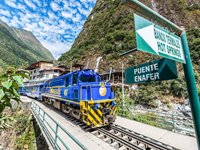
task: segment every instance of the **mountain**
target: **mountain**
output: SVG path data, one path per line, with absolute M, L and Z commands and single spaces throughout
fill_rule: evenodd
M 128 56 L 120 57 L 118 54 L 136 47 L 133 14 L 135 11 L 122 4 L 120 0 L 97 0 L 96 5 L 87 19 L 80 33 L 73 44 L 70 50 L 63 54 L 59 59 L 61 61 L 69 66 L 71 62 L 76 63 L 86 64 L 91 68 L 95 68 L 97 57 L 103 57 L 99 67 L 100 73 L 107 71 L 111 66 L 116 70 L 121 70 L 121 62 L 123 62 L 126 67 L 136 65 L 159 58 L 158 56 L 148 54 L 143 52 L 137 51 Z M 187 31 L 191 54 L 191 55 L 195 70 L 195 76 L 197 80 L 197 85 L 199 89 L 199 96 L 200 94 L 200 49 L 200 5 L 199 0 L 167 0 L 163 1 L 149 0 L 139 0 L 162 15 Z M 145 101 L 149 104 L 152 100 L 161 99 L 166 102 L 173 101 L 184 101 L 187 96 L 187 90 L 183 75 L 182 65 L 178 62 L 179 79 L 170 81 L 155 82 L 140 85 L 140 92 L 136 95 L 143 95 Z
M 9 65 L 19 66 L 33 63 L 39 60 L 54 60 L 54 58 L 48 49 L 45 48 L 33 34 L 32 32 L 21 29 L 10 27 L 5 23 L 0 20 L 0 67 L 3 68 L 7 67 Z
M 137 58 L 137 63 L 143 62 L 147 59 L 151 59 L 148 54 L 146 54 L 139 52 L 135 53 L 136 57 L 132 57 L 131 59 L 127 59 L 119 58 L 117 54 L 122 52 L 136 47 L 135 38 L 134 24 L 134 20 L 133 15 L 134 11 L 121 3 L 121 0 L 108 0 L 110 1 L 102 0 L 97 0 L 96 5 L 85 23 L 81 32 L 73 44 L 71 49 L 62 55 L 59 60 L 64 62 L 66 59 L 66 64 L 72 61 L 81 63 L 86 64 L 89 59 L 90 68 L 94 68 L 96 62 L 96 58 L 103 55 L 103 61 L 101 66 L 100 64 L 101 69 L 105 70 L 112 66 L 116 68 L 120 66 L 115 64 L 120 60 L 124 60 L 126 64 L 131 64 Z M 147 0 L 142 0 L 145 4 L 175 23 L 176 24 L 182 27 L 185 27 L 188 32 L 195 29 L 199 32 L 200 24 L 200 5 L 199 0 L 169 0 L 165 1 Z M 199 52 L 197 56 L 200 56 Z

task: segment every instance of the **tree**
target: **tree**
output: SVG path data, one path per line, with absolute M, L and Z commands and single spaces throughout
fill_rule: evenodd
M 17 70 L 11 67 L 6 70 L 8 71 L 6 71 L 0 75 L 0 115 L 6 107 L 12 107 L 11 100 L 14 100 L 18 102 L 19 104 L 20 100 L 20 96 L 18 92 L 19 88 L 19 86 L 24 86 L 22 78 L 28 78 L 27 72 L 23 70 Z

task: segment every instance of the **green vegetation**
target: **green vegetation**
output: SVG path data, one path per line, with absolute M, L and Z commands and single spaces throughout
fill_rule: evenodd
M 8 144 L 13 146 L 13 149 L 27 149 L 34 150 L 35 148 L 34 142 L 35 138 L 35 132 L 34 134 L 33 124 L 31 120 L 32 118 L 31 112 L 23 110 L 17 106 L 16 108 L 16 105 L 18 105 L 20 101 L 20 96 L 18 93 L 19 86 L 23 86 L 23 82 L 22 78 L 28 78 L 27 72 L 26 72 L 22 70 L 16 70 L 13 68 L 8 68 L 6 72 L 2 73 L 0 76 L 0 136 L 2 136 L 4 132 L 9 132 L 5 134 L 9 134 L 13 135 L 10 137 L 6 137 L 5 141 L 3 142 L 8 143 Z M 5 109 L 9 107 L 11 108 L 9 109 Z M 15 145 L 12 145 L 12 143 L 15 143 Z
M 95 50 L 102 54 L 104 56 L 108 55 L 106 54 L 111 54 L 112 57 L 108 57 L 114 59 L 118 57 L 117 54 L 125 50 L 130 49 L 135 47 L 135 42 L 134 40 L 135 36 L 133 30 L 133 23 L 129 21 L 133 18 L 133 14 L 127 13 L 126 7 L 121 7 L 121 2 L 120 0 L 116 0 L 114 1 L 99 1 L 91 14 L 85 24 L 86 27 L 83 29 L 79 36 L 74 43 L 71 49 L 66 53 L 62 55 L 59 59 L 61 61 L 65 61 L 66 64 L 72 60 L 76 62 L 80 59 L 86 57 L 88 51 L 92 51 Z M 104 10 L 102 14 L 101 9 Z M 123 26 L 127 24 L 127 27 Z M 120 12 L 122 10 L 123 14 Z
M 25 149 L 34 150 L 35 148 L 35 133 L 32 120 L 32 115 L 30 111 L 24 110 L 23 111 L 20 107 L 16 107 L 13 109 L 7 109 L 0 115 L 4 116 L 0 119 L 0 137 L 4 135 L 3 133 L 6 133 L 6 137 L 4 137 L 3 142 L 8 145 L 12 149 L 16 149 L 20 150 Z M 3 121 L 1 120 L 2 118 L 3 120 Z
M 146 112 L 140 111 L 142 112 L 135 111 L 135 107 L 134 109 L 135 103 L 139 103 L 138 102 L 136 97 L 132 97 L 133 95 L 130 97 L 128 96 L 122 97 L 122 94 L 119 90 L 117 93 L 117 103 L 118 107 L 117 111 L 117 115 L 120 116 L 133 120 L 147 124 L 153 126 L 169 130 L 171 130 L 174 128 L 172 123 L 166 121 L 165 118 L 162 117 L 158 114 L 154 112 Z M 149 97 L 150 102 L 149 100 L 148 103 L 152 103 L 153 100 L 150 98 Z M 139 91 L 143 92 L 143 90 L 141 88 Z M 123 99 L 124 101 L 124 106 L 123 103 Z M 124 95 L 128 95 L 127 93 Z M 172 120 L 171 122 L 173 122 Z M 147 98 L 148 100 L 148 97 Z
M 196 29 L 189 30 L 188 33 L 189 47 L 190 45 L 191 56 L 194 64 L 200 64 L 200 28 L 196 28 Z
M 17 150 L 18 149 L 23 149 L 25 148 L 30 150 L 34 150 L 35 148 L 34 142 L 35 140 L 35 134 L 32 120 L 32 116 L 30 112 L 27 112 L 28 113 L 23 115 L 21 114 L 26 112 L 19 112 L 18 113 L 15 117 L 17 121 L 17 134 L 21 136 L 17 136 L 16 143 Z
M 158 59 L 158 57 L 140 52 L 133 53 L 131 57 L 127 56 L 128 57 L 119 58 L 118 54 L 129 49 L 136 47 L 133 15 L 134 11 L 121 4 L 121 0 L 110 1 L 102 0 L 98 0 L 91 14 L 84 25 L 83 29 L 75 41 L 71 49 L 60 57 L 59 60 L 63 62 L 67 65 L 72 62 L 87 63 L 86 59 L 92 59 L 90 54 L 94 54 L 94 58 L 99 56 L 103 56 L 103 62 L 101 62 L 100 67 L 104 69 L 103 71 L 108 70 L 108 66 L 112 66 L 114 70 L 119 70 L 121 66 L 120 62 L 124 62 L 126 66 L 132 66 L 149 61 L 149 60 Z M 195 75 L 200 95 L 200 59 L 199 61 L 200 55 L 200 16 L 199 1 L 195 0 L 191 2 L 184 0 L 170 0 L 166 1 L 155 1 L 158 11 L 164 16 L 179 26 L 185 26 L 188 36 L 189 43 L 191 51 L 191 55 L 195 71 Z M 188 98 L 186 85 L 181 64 L 177 63 L 179 76 L 177 80 L 157 82 L 148 83 L 139 85 L 140 90 L 136 91 L 135 90 L 132 98 L 135 99 L 135 103 L 147 105 L 152 107 L 156 107 L 155 100 L 159 99 L 168 105 L 171 101 L 178 102 L 183 101 Z M 151 1 L 143 0 L 144 3 L 151 7 L 152 7 Z
M 20 66 L 26 64 L 34 63 L 35 61 L 42 60 L 52 60 L 54 59 L 51 53 L 45 48 L 40 43 L 31 32 L 20 29 L 12 28 L 7 25 L 0 20 L 0 39 L 1 37 L 0 46 L 0 68 L 4 69 L 9 65 Z
M 19 85 L 23 86 L 23 82 L 22 78 L 28 78 L 28 76 L 26 72 L 22 70 L 18 71 L 13 68 L 8 68 L 6 72 L 0 75 L 0 115 L 6 107 L 12 107 L 11 100 L 18 102 L 20 101 L 20 96 L 18 92 L 19 86 Z

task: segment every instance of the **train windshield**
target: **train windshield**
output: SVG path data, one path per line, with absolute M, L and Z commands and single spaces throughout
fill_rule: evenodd
M 95 76 L 87 75 L 81 75 L 80 77 L 80 81 L 83 82 L 95 82 L 96 81 Z

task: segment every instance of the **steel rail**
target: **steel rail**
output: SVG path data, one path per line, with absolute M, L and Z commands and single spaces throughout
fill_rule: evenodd
M 112 143 L 116 142 L 116 144 L 120 144 L 122 146 L 118 148 L 124 147 L 128 149 L 141 150 L 147 149 L 149 150 L 153 149 L 151 150 L 178 150 L 178 149 L 171 146 L 155 140 L 138 133 L 135 132 L 128 129 L 115 124 L 111 125 L 110 126 L 109 128 L 105 127 L 97 129 L 93 129 L 87 126 L 79 120 L 78 120 L 71 116 L 65 116 L 65 118 L 80 127 L 86 131 L 88 131 L 94 134 L 98 137 L 99 134 L 96 135 L 96 133 L 102 133 L 100 134 L 107 136 L 104 138 L 108 138 L 112 140 L 114 142 L 110 143 L 112 146 Z M 124 136 L 122 137 L 120 137 L 119 135 L 109 132 L 112 131 L 118 133 L 122 133 L 120 134 Z M 143 144 L 145 148 L 142 148 L 138 146 L 141 144 Z M 130 143 L 134 140 L 137 141 L 134 143 Z M 129 139 L 124 139 L 123 137 L 127 137 Z M 59 111 L 57 112 L 64 113 L 60 111 Z
M 143 150 L 143 149 L 131 143 L 124 139 L 117 136 L 116 135 L 109 132 L 105 129 L 103 128 L 102 128 L 97 131 L 101 133 L 102 133 L 107 136 L 115 140 L 116 141 L 117 141 L 124 146 L 128 148 L 130 148 L 136 150 Z
M 157 141 L 156 143 L 156 141 L 152 139 L 153 140 L 149 140 L 149 138 L 144 136 L 143 137 L 139 136 L 141 135 L 136 133 L 135 132 L 125 128 L 121 127 L 117 125 L 112 125 L 111 128 L 112 129 L 115 131 L 119 132 L 131 138 L 135 139 L 141 143 L 146 144 L 144 145 L 150 146 L 157 149 L 162 150 L 171 150 L 176 148 L 173 148 L 173 147 Z

